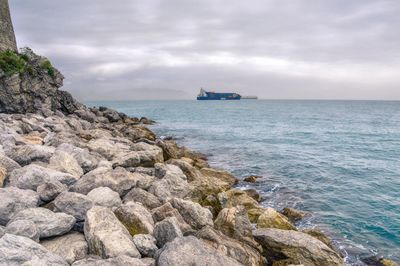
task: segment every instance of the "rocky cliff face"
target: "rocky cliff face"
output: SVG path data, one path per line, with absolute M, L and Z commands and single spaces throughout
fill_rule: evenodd
M 55 68 L 51 65 L 47 58 L 36 55 L 30 49 L 26 48 L 19 54 L 8 53 L 4 58 L 4 67 L 0 69 L 0 112 L 5 113 L 29 113 L 44 112 L 47 110 L 56 111 L 60 111 L 65 114 L 71 114 L 75 111 L 84 107 L 67 92 L 58 89 L 63 85 L 63 75 Z
M 17 51 L 16 39 L 15 37 L 9 10 L 8 0 L 0 0 L 0 51 L 9 50 Z

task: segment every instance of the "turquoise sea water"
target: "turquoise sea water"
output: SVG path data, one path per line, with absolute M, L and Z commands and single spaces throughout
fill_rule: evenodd
M 400 261 L 400 102 L 362 101 L 291 101 L 243 100 L 239 101 L 145 101 L 119 102 L 91 102 L 87 104 L 108 106 L 133 116 L 146 116 L 159 122 L 151 128 L 160 135 L 173 136 L 182 144 L 208 155 L 211 165 L 229 170 L 239 178 L 243 178 L 250 174 L 260 175 L 264 177 L 259 184 L 247 186 L 254 187 L 261 192 L 265 199 L 262 204 L 280 209 L 286 206 L 290 206 L 312 213 L 299 227 L 319 227 L 331 235 L 341 250 L 347 254 L 347 263 L 354 265 L 362 265 L 358 258 L 377 254 Z

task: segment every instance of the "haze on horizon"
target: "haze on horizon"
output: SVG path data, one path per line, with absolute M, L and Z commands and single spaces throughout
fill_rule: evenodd
M 371 99 L 400 100 L 400 37 L 398 33 L 400 22 L 400 1 L 349 0 L 255 0 L 251 1 L 227 0 L 216 1 L 212 0 L 195 1 L 179 0 L 125 0 L 113 1 L 105 0 L 65 1 L 43 0 L 9 0 L 19 47 L 29 46 L 35 51 L 50 58 L 53 63 L 66 77 L 64 88 L 83 100 L 180 99 L 194 99 L 200 87 L 222 91 L 233 91 L 247 95 L 257 95 L 261 98 L 272 99 Z

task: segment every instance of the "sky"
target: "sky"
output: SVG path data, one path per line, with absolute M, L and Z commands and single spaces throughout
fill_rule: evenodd
M 104 0 L 9 0 L 14 26 L 19 47 L 29 46 L 36 52 L 49 58 L 52 62 L 66 77 L 63 88 L 82 100 L 186 99 L 194 99 L 201 87 L 211 91 L 237 92 L 243 95 L 255 95 L 265 99 L 365 99 L 400 100 L 400 0 L 247 0 L 120 0 L 116 1 Z

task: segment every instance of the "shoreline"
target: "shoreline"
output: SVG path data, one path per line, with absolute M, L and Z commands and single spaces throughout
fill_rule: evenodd
M 49 265 L 136 265 L 140 266 L 195 265 L 288 265 L 293 264 L 316 265 L 344 265 L 344 261 L 328 237 L 318 230 L 300 231 L 293 223 L 305 215 L 293 209 L 287 209 L 283 214 L 272 208 L 265 208 L 260 205 L 259 194 L 253 190 L 245 191 L 233 188 L 240 182 L 231 173 L 210 167 L 204 155 L 180 146 L 174 140 L 162 139 L 145 126 L 153 123 L 151 119 L 130 117 L 107 107 L 90 108 L 78 102 L 67 92 L 59 90 L 63 83 L 63 75 L 49 63 L 47 59 L 36 55 L 30 49 L 24 49 L 21 56 L 29 70 L 12 74 L 0 73 L 0 198 L 0 264 L 18 265 L 23 263 Z

